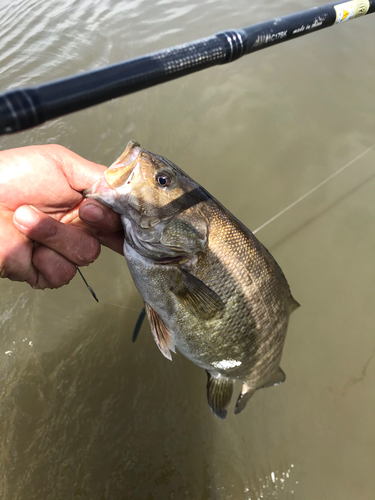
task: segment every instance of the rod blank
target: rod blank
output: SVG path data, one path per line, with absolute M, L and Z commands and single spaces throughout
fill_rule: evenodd
M 0 95 L 0 135 L 24 130 L 38 125 L 46 121 L 125 95 L 217 65 L 231 62 L 245 55 L 319 30 L 375 11 L 375 0 L 355 0 L 351 2 L 333 3 L 292 14 L 241 29 L 223 31 L 212 36 L 150 54 L 100 69 L 33 87 L 13 90 Z

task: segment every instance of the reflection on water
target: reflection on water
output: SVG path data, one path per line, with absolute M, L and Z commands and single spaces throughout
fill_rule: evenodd
M 7 500 L 165 498 L 239 499 L 369 499 L 375 490 L 374 467 L 374 284 L 375 213 L 373 169 L 375 154 L 373 150 L 256 235 L 275 255 L 303 307 L 293 315 L 282 360 L 287 382 L 278 388 L 256 392 L 244 413 L 221 422 L 212 415 L 206 403 L 204 372 L 178 354 L 171 364 L 160 355 L 145 322 L 135 345 L 130 337 L 142 305 L 122 257 L 105 250 L 97 262 L 85 270 L 85 276 L 100 298 L 99 305 L 93 301 L 79 277 L 62 290 L 38 292 L 3 279 L 0 285 L 0 497 Z M 373 16 L 369 16 L 254 54 L 229 65 L 208 70 L 42 125 L 36 129 L 0 139 L 1 148 L 55 141 L 94 161 L 109 165 L 121 152 L 130 138 L 171 159 L 215 196 L 250 228 L 256 228 L 374 144 L 374 113 Z M 176 0 L 118 2 L 83 0 L 18 0 L 0 3 L 1 90 L 23 85 L 33 85 L 185 42 L 232 27 L 237 28 L 313 6 L 310 1 L 253 4 L 223 0 L 188 3 Z

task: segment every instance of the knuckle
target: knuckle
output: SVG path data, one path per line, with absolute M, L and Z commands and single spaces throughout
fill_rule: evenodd
M 76 273 L 76 268 L 74 264 L 59 254 L 47 248 L 41 247 L 34 252 L 33 261 L 34 266 L 39 272 L 38 280 L 37 284 L 39 289 L 49 288 L 52 289 L 58 288 L 69 283 Z
M 41 228 L 43 236 L 49 241 L 54 240 L 58 237 L 59 229 L 59 223 L 50 217 L 49 219 L 45 219 L 43 224 L 41 224 Z
M 48 255 L 45 255 L 48 250 L 44 247 L 43 246 L 39 246 L 38 248 L 34 250 L 32 257 L 32 261 L 37 270 L 41 270 L 42 267 L 45 260 L 48 259 Z
M 8 255 L 5 253 L 1 251 L 2 249 L 0 248 L 0 277 L 3 278 L 7 278 L 9 274 L 9 253 Z
M 7 278 L 13 281 L 26 281 L 32 274 L 32 266 L 31 257 L 32 249 L 31 242 L 24 245 L 10 247 L 6 252 L 0 250 L 0 278 Z
M 6 278 L 8 277 L 9 273 L 5 266 L 0 263 L 0 278 Z
M 74 265 L 67 261 L 61 261 L 61 263 L 56 271 L 56 275 L 52 281 L 50 278 L 50 288 L 58 288 L 62 286 L 66 285 L 72 280 L 76 273 L 76 269 Z
M 77 255 L 78 265 L 87 265 L 93 262 L 97 259 L 99 255 L 101 250 L 101 246 L 99 240 L 93 236 L 87 236 L 85 244 Z
M 1 252 L 1 248 L 0 251 L 0 278 L 7 278 L 9 273 L 8 269 L 7 268 L 6 258 Z

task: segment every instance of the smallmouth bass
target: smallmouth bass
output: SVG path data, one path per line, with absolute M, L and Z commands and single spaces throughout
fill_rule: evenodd
M 242 388 L 235 407 L 235 413 L 239 413 L 257 389 L 278 384 L 285 380 L 285 374 L 279 367 L 290 315 L 299 305 L 292 296 L 284 274 L 272 256 L 250 231 L 203 188 L 172 162 L 163 157 L 143 149 L 134 141 L 130 141 L 124 153 L 108 168 L 103 177 L 83 193 L 88 198 L 94 198 L 120 214 L 124 230 L 124 253 L 134 282 L 144 301 L 147 315 L 155 342 L 164 356 L 171 360 L 176 349 L 208 373 L 207 392 L 208 403 L 213 413 L 222 419 L 226 417 L 236 379 L 242 381 Z

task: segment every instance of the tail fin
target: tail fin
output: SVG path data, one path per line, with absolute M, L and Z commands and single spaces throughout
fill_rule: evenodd
M 242 389 L 237 401 L 234 413 L 237 414 L 241 412 L 245 407 L 248 401 L 257 389 L 275 386 L 280 384 L 284 382 L 286 378 L 285 374 L 279 366 L 278 368 L 267 381 L 261 386 L 257 388 L 252 387 L 245 382 L 243 384 Z
M 241 392 L 238 398 L 235 408 L 234 413 L 237 414 L 239 413 L 245 408 L 248 401 L 254 393 L 256 389 L 252 387 L 251 387 L 245 382 L 244 381 Z

